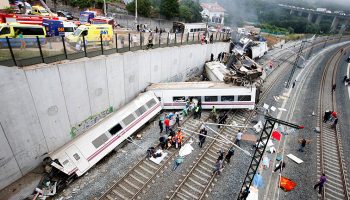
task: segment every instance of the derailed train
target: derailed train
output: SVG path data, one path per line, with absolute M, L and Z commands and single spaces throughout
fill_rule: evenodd
M 192 98 L 202 101 L 202 105 L 203 109 L 210 109 L 214 106 L 219 109 L 253 109 L 258 95 L 255 87 L 239 87 L 226 84 L 219 82 L 179 82 L 175 83 L 162 83 L 154 84 L 147 89 L 148 91 L 141 94 L 129 103 L 123 107 L 111 114 L 84 133 L 78 136 L 65 145 L 53 152 L 44 160 L 45 167 L 47 176 L 42 181 L 52 183 L 56 183 L 58 190 L 62 189 L 72 180 L 82 175 L 144 125 L 153 118 L 163 109 L 183 109 L 185 105 L 185 99 Z
M 111 114 L 84 133 L 78 136 L 54 152 L 49 154 L 49 157 L 45 158 L 44 162 L 46 166 L 47 175 L 44 181 L 57 182 L 57 190 L 62 189 L 65 185 L 76 177 L 81 176 L 131 135 L 160 112 L 162 108 L 158 99 L 153 92 L 147 92 L 141 94 L 129 103 L 117 111 Z

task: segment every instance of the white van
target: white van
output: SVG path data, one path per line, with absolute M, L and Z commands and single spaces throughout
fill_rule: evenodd
M 77 25 L 75 23 L 67 21 L 63 21 L 64 30 L 65 34 L 65 38 L 66 37 L 69 35 L 73 34 L 73 32 L 77 29 Z

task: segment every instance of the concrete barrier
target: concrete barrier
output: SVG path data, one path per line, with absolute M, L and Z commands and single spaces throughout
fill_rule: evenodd
M 0 190 L 30 171 L 40 164 L 47 153 L 55 150 L 86 130 L 99 120 L 112 107 L 116 110 L 132 99 L 145 89 L 149 84 L 158 82 L 183 81 L 200 74 L 203 70 L 204 62 L 210 59 L 211 52 L 216 57 L 219 52 L 228 51 L 229 43 L 217 43 L 213 44 L 201 45 L 200 44 L 161 48 L 116 54 L 91 58 L 87 58 L 56 64 L 43 64 L 24 68 L 6 67 L 0 66 L 0 126 Z

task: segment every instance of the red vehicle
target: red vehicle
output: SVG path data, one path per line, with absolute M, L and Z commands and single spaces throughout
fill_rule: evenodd
M 8 23 L 15 22 L 23 24 L 29 24 L 42 25 L 43 19 L 47 19 L 58 20 L 60 19 L 58 17 L 42 16 L 28 15 L 14 14 L 0 13 L 0 23 Z
M 115 20 L 113 18 L 101 17 L 96 17 L 92 19 L 91 20 L 91 24 L 107 24 L 112 25 L 113 28 L 115 28 L 116 24 Z

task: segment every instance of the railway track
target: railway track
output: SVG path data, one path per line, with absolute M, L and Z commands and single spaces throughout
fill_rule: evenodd
M 167 199 L 202 199 L 205 195 L 209 188 L 215 176 L 212 175 L 213 167 L 215 163 L 218 156 L 218 151 L 223 150 L 226 152 L 233 144 L 220 142 L 217 140 L 212 140 L 201 153 L 197 159 L 196 163 L 191 168 L 189 172 L 183 179 L 170 196 L 167 197 Z M 230 120 L 231 124 L 234 121 L 239 124 L 244 124 L 248 121 L 245 119 L 249 118 L 250 112 L 242 110 L 238 110 Z M 238 128 L 228 127 L 224 127 L 219 133 L 220 135 L 225 137 L 232 142 L 234 141 L 236 133 L 238 132 Z M 219 139 L 219 135 L 215 137 Z
M 99 200 L 109 200 L 124 199 L 122 200 L 131 199 L 137 199 L 143 190 L 152 183 L 153 183 L 158 174 L 163 173 L 167 163 L 177 154 L 178 150 L 173 148 L 171 148 L 165 151 L 168 154 L 161 163 L 162 164 L 158 165 L 151 161 L 146 157 L 142 159 L 135 165 L 121 178 L 100 197 Z M 182 127 L 195 132 L 198 132 L 200 127 L 202 123 L 198 120 L 193 121 L 189 115 L 183 123 Z M 202 118 L 205 121 L 209 120 L 209 112 L 202 112 Z M 186 139 L 185 143 L 191 138 L 184 132 L 185 139 Z
M 168 156 L 163 160 L 161 165 L 157 165 L 146 158 L 144 158 L 135 165 L 107 191 L 98 199 L 106 199 L 110 200 L 115 199 L 139 199 L 141 194 L 146 187 L 149 188 L 150 184 L 155 182 L 155 178 L 167 168 L 166 163 L 170 162 L 177 154 L 178 150 L 172 149 L 167 150 Z M 231 145 L 228 144 L 224 145 L 214 140 L 203 149 L 197 162 L 192 166 L 190 171 L 183 179 L 173 192 L 168 198 L 173 199 L 203 199 L 215 177 L 211 175 L 213 167 L 217 157 L 217 150 L 227 150 Z M 256 113 L 239 110 L 235 115 L 231 116 L 231 120 L 235 121 L 239 124 L 247 124 Z M 282 73 L 286 67 L 278 67 L 277 73 L 274 73 L 273 81 L 263 87 L 263 92 L 260 96 L 260 100 L 265 99 L 275 82 L 280 80 L 282 76 L 276 75 Z M 200 121 L 195 121 L 189 120 L 190 116 L 182 125 L 184 128 L 194 132 L 198 132 L 201 125 Z M 238 128 L 226 127 L 221 129 L 221 133 L 229 138 L 232 143 L 235 137 L 232 133 L 237 133 Z M 202 117 L 206 122 L 209 118 L 209 112 L 203 112 Z M 295 56 L 296 55 L 291 55 L 282 61 L 277 65 L 281 65 Z M 313 44 L 313 45 L 304 49 L 311 48 L 324 42 L 324 41 Z M 260 106 L 262 101 L 261 100 L 259 104 Z
M 335 93 L 331 92 L 332 86 L 336 81 L 336 74 L 339 63 L 343 55 L 340 49 L 327 61 L 322 76 L 320 87 L 317 123 L 319 125 L 321 133 L 318 135 L 317 142 L 317 170 L 319 177 L 322 173 L 326 173 L 327 180 L 322 195 L 318 195 L 319 199 L 349 200 L 349 189 L 347 171 L 345 164 L 341 140 L 341 137 L 339 129 L 332 129 L 330 123 L 323 123 L 323 116 L 326 109 L 330 110 L 337 111 L 337 107 Z
M 217 153 L 218 150 L 223 150 L 226 152 L 232 145 L 228 144 L 224 144 L 214 139 L 210 144 L 210 145 L 206 147 L 197 159 L 197 162 L 193 165 L 191 169 L 180 181 L 179 185 L 175 185 L 176 189 L 172 191 L 170 195 L 165 199 L 203 199 L 208 191 L 210 191 L 210 187 L 215 179 L 215 175 L 212 175 L 213 166 L 218 156 Z M 263 89 L 258 106 L 262 106 L 264 100 L 267 96 L 273 87 L 276 82 L 280 81 L 283 76 L 277 75 L 284 71 L 285 67 L 278 67 L 276 76 L 275 74 L 270 82 L 261 89 Z M 232 120 L 240 124 L 248 125 L 254 116 L 256 116 L 257 112 L 245 110 L 238 110 Z M 233 142 L 237 133 L 239 129 L 231 127 L 226 127 L 220 131 L 220 134 L 230 139 L 231 142 Z M 295 55 L 291 55 L 287 60 L 292 58 Z

